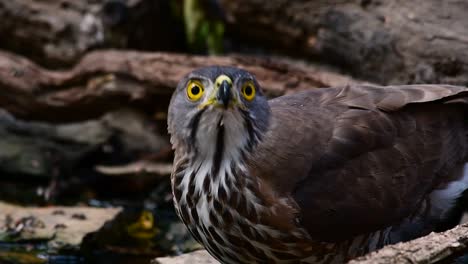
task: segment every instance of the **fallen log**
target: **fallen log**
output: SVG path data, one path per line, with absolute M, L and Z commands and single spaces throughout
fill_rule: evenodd
M 446 1 L 430 0 L 401 1 L 395 0 L 382 1 L 376 0 L 332 1 L 244 0 L 236 1 L 220 0 L 229 23 L 228 30 L 244 42 L 248 40 L 269 48 L 282 49 L 284 53 L 317 59 L 340 66 L 346 71 L 360 78 L 381 84 L 424 83 L 443 83 L 465 85 L 468 81 L 468 21 L 466 17 L 468 10 L 468 3 L 463 0 Z
M 179 21 L 173 15 L 169 1 L 157 1 L 135 0 L 122 1 L 118 0 L 87 0 L 83 1 L 65 0 L 50 0 L 46 1 L 26 0 L 0 1 L 0 16 L 3 20 L 0 24 L 0 49 L 9 50 L 32 59 L 41 65 L 57 68 L 72 65 L 87 52 L 91 50 L 106 48 L 122 48 L 144 50 L 154 50 L 179 51 L 185 48 L 183 21 Z
M 198 67 L 213 65 L 228 65 L 244 68 L 255 74 L 268 95 L 275 96 L 290 92 L 313 88 L 342 85 L 359 82 L 351 78 L 321 67 L 290 61 L 285 59 L 235 55 L 231 56 L 208 57 L 166 53 L 148 53 L 112 50 L 93 52 L 88 54 L 74 67 L 69 70 L 59 71 L 47 70 L 26 59 L 10 53 L 0 51 L 0 106 L 16 116 L 26 119 L 44 120 L 54 122 L 65 122 L 82 120 L 96 117 L 108 111 L 125 106 L 132 106 L 150 112 L 166 112 L 170 97 L 179 80 L 187 73 Z
M 446 260 L 460 253 L 467 252 L 468 250 L 468 224 L 465 223 L 450 230 L 439 233 L 432 233 L 426 236 L 404 243 L 400 243 L 387 246 L 377 251 L 351 261 L 348 264 L 402 264 L 428 264 Z
M 341 67 L 358 78 L 382 84 L 421 83 L 443 83 L 465 85 L 468 81 L 468 75 L 464 74 L 468 68 L 468 20 L 464 19 L 468 9 L 468 4 L 462 0 L 457 0 L 441 3 L 435 0 L 396 1 L 361 0 L 349 1 L 331 1 L 243 0 L 235 1 L 219 0 L 226 18 L 228 37 L 243 43 L 247 40 L 256 47 L 267 47 L 303 58 L 315 59 Z M 119 48 L 145 50 L 162 50 L 177 51 L 186 50 L 182 18 L 177 19 L 170 15 L 171 9 L 166 1 L 150 1 L 140 0 L 120 1 L 108 0 L 84 1 L 62 0 L 41 1 L 25 0 L 0 1 L 0 15 L 3 19 L 0 25 L 0 48 L 23 54 L 39 64 L 57 68 L 72 65 L 88 51 L 103 48 Z M 176 9 L 180 11 L 180 2 L 174 1 L 179 5 Z

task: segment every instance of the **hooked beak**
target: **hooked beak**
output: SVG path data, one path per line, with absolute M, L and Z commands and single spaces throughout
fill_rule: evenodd
M 230 84 L 227 80 L 223 80 L 220 85 L 219 88 L 218 92 L 217 97 L 218 102 L 222 103 L 225 109 L 227 108 L 231 99 L 231 82 Z

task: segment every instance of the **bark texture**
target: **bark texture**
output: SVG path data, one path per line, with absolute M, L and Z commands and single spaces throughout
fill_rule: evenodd
M 351 264 L 422 264 L 435 263 L 441 261 L 447 261 L 443 263 L 450 263 L 449 261 L 454 255 L 468 251 L 468 224 L 463 224 L 453 229 L 440 233 L 432 233 L 427 236 L 404 243 L 400 243 L 388 246 L 382 249 L 351 261 L 348 263 Z M 467 263 L 461 260 L 463 262 L 455 262 L 458 263 Z
M 465 73 L 468 68 L 468 22 L 466 18 L 468 3 L 462 0 L 445 1 L 431 0 L 404 1 L 400 0 L 342 0 L 332 1 L 242 0 L 237 1 L 219 0 L 228 24 L 228 33 L 273 49 L 282 49 L 283 53 L 316 59 L 341 67 L 359 78 L 382 84 L 421 83 L 445 83 L 463 85 L 468 84 L 468 77 Z M 159 50 L 178 51 L 187 50 L 180 5 L 181 1 L 174 1 L 172 6 L 166 1 L 130 0 L 126 1 L 108 0 L 88 0 L 84 1 L 62 0 L 41 1 L 33 0 L 2 0 L 0 4 L 0 16 L 2 20 L 0 27 L 0 48 L 23 54 L 38 63 L 50 67 L 62 67 L 72 65 L 88 51 L 103 48 L 125 48 L 144 50 Z
M 412 1 L 392 0 L 338 0 L 334 1 L 322 0 L 315 1 L 301 0 L 297 1 L 279 0 L 241 0 L 237 1 L 221 0 L 230 25 L 230 30 L 243 39 L 253 40 L 271 48 L 282 48 L 285 53 L 316 58 L 341 67 L 361 78 L 382 84 L 421 83 L 443 83 L 464 85 L 468 83 L 468 42 L 468 2 L 463 0 L 444 1 L 434 0 L 416 0 Z
M 357 81 L 350 78 L 319 67 L 277 59 L 247 56 L 229 56 L 209 57 L 162 53 L 146 53 L 114 50 L 88 53 L 74 68 L 62 71 L 49 71 L 26 59 L 10 53 L 0 51 L 0 106 L 16 116 L 29 119 L 63 122 L 82 120 L 96 117 L 108 111 L 126 106 L 131 106 L 151 112 L 165 113 L 173 90 L 183 76 L 198 67 L 213 65 L 229 65 L 244 68 L 255 74 L 266 92 L 271 96 L 277 96 L 289 92 L 312 88 L 350 84 Z

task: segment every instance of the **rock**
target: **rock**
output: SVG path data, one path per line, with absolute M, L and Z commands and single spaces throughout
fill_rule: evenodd
M 20 175 L 28 175 L 46 179 L 52 177 L 56 170 L 59 169 L 72 166 L 72 162 L 78 160 L 91 151 L 108 140 L 112 134 L 110 130 L 105 128 L 103 124 L 97 121 L 84 122 L 71 125 L 56 126 L 51 124 L 36 122 L 27 122 L 13 118 L 10 114 L 5 111 L 0 111 L 0 148 L 0 170 L 7 174 Z
M 4 242 L 16 242 L 36 240 L 43 240 L 47 241 L 49 250 L 70 249 L 78 249 L 85 235 L 98 230 L 108 221 L 113 219 L 121 210 L 121 208 L 103 208 L 81 207 L 25 207 L 17 206 L 0 202 L 0 240 Z
M 105 114 L 101 119 L 107 127 L 118 133 L 120 136 L 119 140 L 125 150 L 132 152 L 147 151 L 152 152 L 156 152 L 167 146 L 168 147 L 168 140 L 158 135 L 155 123 L 147 116 L 138 111 L 128 108 L 124 108 Z
M 151 263 L 154 264 L 218 264 L 219 262 L 212 257 L 206 250 L 199 250 L 193 252 L 174 257 L 170 257 L 158 258 L 152 261 Z
M 203 249 L 203 246 L 196 241 L 191 235 L 188 231 L 187 227 L 181 222 L 178 221 L 170 224 L 169 225 L 168 229 L 164 236 L 164 239 L 159 240 L 159 245 L 163 248 L 168 252 L 172 252 L 174 254 L 180 254 L 183 252 L 189 252 L 197 250 Z
M 148 116 L 136 111 L 128 109 L 121 109 L 114 112 L 110 112 L 99 119 L 67 124 L 57 124 L 26 121 L 15 118 L 5 111 L 0 111 L 0 162 L 0 172 L 12 175 L 24 175 L 42 179 L 46 179 L 66 173 L 71 174 L 79 163 L 82 170 L 81 161 L 98 152 L 103 152 L 94 160 L 99 164 L 106 161 L 104 156 L 111 156 L 114 163 L 120 160 L 127 162 L 133 157 L 144 154 L 157 153 L 168 146 L 168 140 L 164 137 L 159 136 L 155 131 L 155 125 Z M 90 170 L 95 169 L 91 166 Z

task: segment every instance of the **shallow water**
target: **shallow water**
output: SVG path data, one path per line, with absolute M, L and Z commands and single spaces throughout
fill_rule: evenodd
M 57 252 L 48 248 L 46 241 L 11 242 L 5 234 L 0 234 L 0 249 L 0 263 L 13 264 L 41 264 L 45 263 L 58 264 L 103 263 L 137 263 L 149 263 L 153 258 L 170 255 L 175 255 L 200 247 L 190 236 L 175 214 L 168 182 L 162 182 L 151 193 L 145 194 L 145 198 L 139 197 L 132 197 L 125 199 L 118 197 L 110 197 L 106 199 L 93 199 L 83 200 L 83 196 L 69 197 L 66 201 L 66 205 L 83 204 L 93 207 L 121 207 L 125 209 L 111 221 L 106 223 L 98 232 L 89 234 L 84 238 L 80 249 L 62 249 Z M 24 194 L 16 200 L 7 189 L 1 188 L 0 193 L 0 200 L 18 204 L 35 205 L 44 206 L 40 198 L 35 199 L 34 192 L 28 192 L 14 191 L 19 195 Z M 134 226 L 139 226 L 142 216 L 150 217 L 151 222 L 143 224 L 147 229 L 134 231 Z M 24 193 L 29 194 L 27 198 Z

